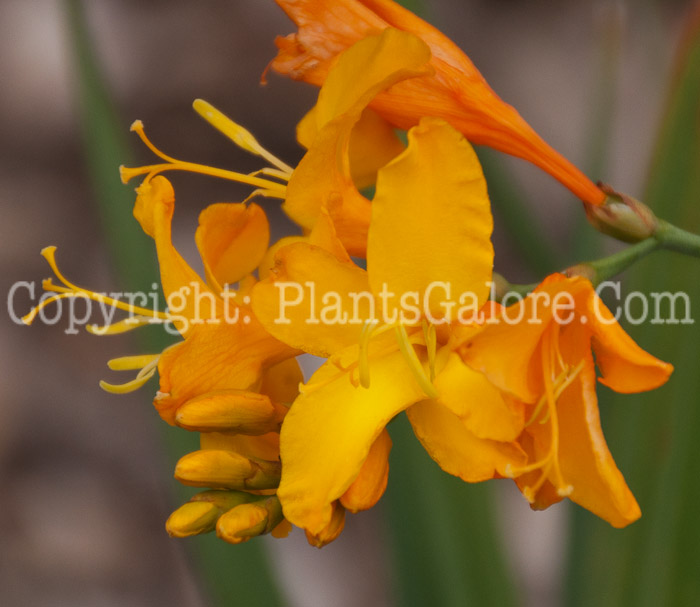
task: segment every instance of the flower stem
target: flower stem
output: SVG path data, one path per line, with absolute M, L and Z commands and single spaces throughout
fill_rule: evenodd
M 663 220 L 659 220 L 659 224 L 654 235 L 654 239 L 660 244 L 662 248 L 679 252 L 691 256 L 700 257 L 700 236 L 686 231 L 671 224 Z

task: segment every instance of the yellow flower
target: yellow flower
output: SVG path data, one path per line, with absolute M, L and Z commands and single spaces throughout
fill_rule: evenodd
M 541 139 L 512 106 L 505 103 L 494 93 L 470 60 L 456 45 L 439 31 L 391 0 L 275 0 L 298 27 L 298 32 L 275 40 L 280 52 L 270 65 L 277 72 L 321 86 L 326 81 L 338 55 L 362 39 L 391 27 L 413 33 L 427 43 L 432 54 L 430 64 L 434 70 L 432 74 L 405 80 L 378 95 L 371 103 L 371 108 L 392 125 L 405 129 L 417 124 L 422 116 L 435 116 L 443 118 L 464 134 L 472 143 L 487 145 L 532 162 L 560 181 L 582 200 L 594 205 L 602 204 L 606 195 L 578 169 Z
M 513 442 L 523 429 L 523 406 L 511 399 L 506 399 L 480 374 L 468 368 L 452 350 L 450 321 L 440 298 L 428 288 L 437 281 L 448 283 L 455 294 L 472 293 L 475 311 L 487 300 L 493 259 L 491 240 L 492 221 L 484 177 L 473 149 L 461 135 L 441 119 L 425 119 L 410 131 L 408 149 L 379 171 L 368 237 L 367 272 L 347 258 L 308 242 L 291 244 L 278 250 L 270 276 L 253 288 L 253 310 L 267 329 L 287 344 L 330 359 L 314 374 L 290 409 L 281 429 L 282 476 L 278 493 L 287 519 L 318 537 L 332 527 L 341 505 L 355 511 L 373 506 L 384 490 L 389 446 L 385 425 L 405 408 L 417 435 L 433 458 L 447 471 L 469 481 L 479 481 L 505 474 L 506 468 L 525 464 L 525 453 Z M 277 295 L 282 285 L 308 283 L 315 285 L 315 294 L 289 310 Z M 308 324 L 312 309 L 321 305 L 331 292 L 338 295 L 331 316 L 357 310 L 357 320 L 321 318 L 319 324 Z M 412 292 L 428 295 L 416 302 L 420 311 L 411 319 L 400 319 L 400 296 Z M 396 294 L 378 314 L 384 292 Z M 283 307 L 289 323 L 279 323 Z M 353 294 L 365 294 L 358 302 Z
M 534 508 L 545 508 L 566 496 L 617 527 L 623 527 L 640 517 L 640 510 L 607 448 L 601 429 L 597 402 L 595 364 L 600 369 L 600 382 L 618 392 L 629 393 L 650 390 L 662 385 L 672 372 L 672 366 L 657 359 L 640 348 L 622 329 L 598 297 L 589 281 L 581 277 L 569 278 L 556 274 L 549 277 L 529 296 L 519 303 L 504 309 L 459 346 L 459 353 L 470 366 L 484 373 L 495 386 L 526 404 L 528 422 L 518 442 L 529 456 L 526 466 L 514 466 L 508 471 Z

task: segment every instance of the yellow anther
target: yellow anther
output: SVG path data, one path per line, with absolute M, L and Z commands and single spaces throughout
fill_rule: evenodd
M 131 126 L 131 130 L 136 133 L 145 145 L 159 158 L 166 162 L 138 167 L 120 167 L 120 175 L 123 183 L 128 183 L 133 177 L 145 174 L 144 184 L 149 182 L 155 175 L 171 170 L 177 170 L 197 173 L 250 185 L 266 192 L 268 196 L 284 199 L 286 191 L 286 185 L 277 182 L 253 176 L 190 162 L 182 161 L 165 154 L 156 147 L 146 135 L 141 121 L 137 120 Z
M 201 99 L 196 99 L 193 103 L 193 107 L 198 114 L 242 149 L 261 157 L 280 170 L 282 178 L 287 180 L 293 171 L 292 167 L 280 160 L 261 146 L 255 138 L 249 131 L 226 116 L 209 103 Z

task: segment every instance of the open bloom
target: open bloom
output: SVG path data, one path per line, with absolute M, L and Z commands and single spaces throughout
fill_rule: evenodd
M 640 510 L 607 448 L 600 424 L 596 391 L 596 364 L 601 374 L 600 382 L 618 392 L 629 393 L 651 390 L 663 384 L 672 372 L 672 366 L 657 359 L 640 348 L 624 331 L 598 297 L 589 280 L 579 277 L 569 278 L 556 274 L 549 277 L 531 294 L 519 303 L 504 309 L 459 346 L 459 353 L 470 366 L 484 373 L 495 386 L 526 404 L 528 422 L 518 442 L 528 455 L 528 464 L 508 470 L 534 508 L 545 508 L 566 496 L 617 527 L 623 527 L 640 517 Z
M 354 511 L 369 508 L 379 499 L 386 483 L 388 443 L 385 426 L 397 414 L 406 409 L 416 434 L 432 457 L 447 471 L 469 481 L 481 481 L 505 474 L 508 468 L 525 465 L 525 452 L 514 442 L 524 426 L 523 405 L 505 397 L 480 374 L 468 368 L 452 351 L 450 319 L 443 306 L 444 296 L 430 288 L 437 280 L 449 285 L 456 297 L 466 293 L 477 311 L 487 299 L 493 259 L 491 240 L 492 221 L 484 177 L 473 149 L 457 131 L 440 119 L 426 119 L 409 131 L 407 149 L 379 171 L 368 237 L 367 270 L 357 267 L 338 246 L 331 250 L 309 243 L 294 243 L 279 249 L 270 277 L 253 287 L 253 310 L 267 329 L 282 341 L 311 353 L 331 357 L 304 386 L 282 425 L 280 450 L 283 466 L 278 495 L 288 520 L 314 534 L 331 525 L 339 504 Z M 315 291 L 292 307 L 280 302 L 279 291 L 289 285 L 300 285 L 315 285 Z M 403 294 L 416 298 L 409 317 L 402 315 Z M 325 303 L 334 302 L 321 312 L 320 322 L 313 323 L 312 314 Z
M 298 32 L 275 40 L 280 51 L 270 65 L 278 72 L 317 85 L 324 83 L 337 56 L 343 51 L 365 37 L 391 27 L 410 32 L 420 37 L 430 47 L 432 74 L 406 80 L 396 84 L 373 100 L 370 107 L 391 124 L 404 129 L 416 124 L 424 116 L 442 117 L 464 134 L 472 143 L 486 145 L 529 161 L 551 174 L 585 202 L 595 205 L 603 204 L 606 195 L 578 169 L 546 143 L 523 119 L 514 108 L 501 100 L 492 90 L 467 56 L 450 40 L 439 31 L 391 0 L 275 0 L 298 27 Z

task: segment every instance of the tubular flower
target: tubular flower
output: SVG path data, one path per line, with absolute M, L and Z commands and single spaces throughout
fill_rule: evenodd
M 533 508 L 543 509 L 567 496 L 616 527 L 623 527 L 640 517 L 640 510 L 610 454 L 601 430 L 596 393 L 596 364 L 601 373 L 600 382 L 618 392 L 629 393 L 651 390 L 665 383 L 672 371 L 672 366 L 657 359 L 640 348 L 624 331 L 598 297 L 590 282 L 582 277 L 569 278 L 556 274 L 549 277 L 527 298 L 495 315 L 484 327 L 462 342 L 457 351 L 467 364 L 484 374 L 495 386 L 526 404 L 526 426 L 517 442 L 528 455 L 528 464 L 508 470 Z
M 494 93 L 468 57 L 450 40 L 439 31 L 391 0 L 275 0 L 298 27 L 298 32 L 277 39 L 278 53 L 270 65 L 276 72 L 320 86 L 324 83 L 336 59 L 341 52 L 364 38 L 389 28 L 394 28 L 415 34 L 427 44 L 432 54 L 430 61 L 434 73 L 400 82 L 378 95 L 371 103 L 371 108 L 392 125 L 406 129 L 416 124 L 424 116 L 442 117 L 474 143 L 486 145 L 529 161 L 555 177 L 578 197 L 589 204 L 601 205 L 606 195 L 577 168 L 542 140 L 513 107 L 505 103 Z
M 369 508 L 378 500 L 385 488 L 390 442 L 384 426 L 395 416 L 406 409 L 415 432 L 432 457 L 447 471 L 473 483 L 505 474 L 507 469 L 524 465 L 527 456 L 515 442 L 524 425 L 524 408 L 517 400 L 505 398 L 480 374 L 467 367 L 452 350 L 450 319 L 443 299 L 429 287 L 440 279 L 457 293 L 471 294 L 474 312 L 487 300 L 493 257 L 490 239 L 492 222 L 485 182 L 474 150 L 457 131 L 440 119 L 426 119 L 409 131 L 407 149 L 379 171 L 368 236 L 367 270 L 359 268 L 347 256 L 309 242 L 292 244 L 278 249 L 271 274 L 253 288 L 253 310 L 265 327 L 282 341 L 311 353 L 331 357 L 303 387 L 282 424 L 280 449 L 283 465 L 278 495 L 286 518 L 321 541 L 336 528 L 345 508 L 354 511 Z M 411 312 L 403 316 L 399 299 L 405 294 L 417 294 Z M 295 288 L 294 305 L 278 294 L 286 288 Z M 302 295 L 301 287 L 313 283 L 315 292 Z M 314 310 L 321 315 L 314 323 Z

